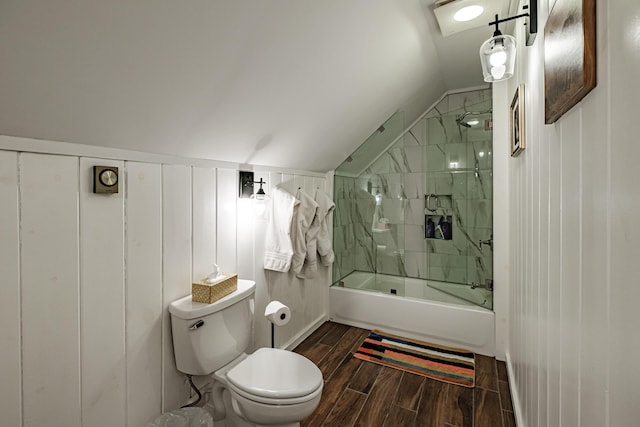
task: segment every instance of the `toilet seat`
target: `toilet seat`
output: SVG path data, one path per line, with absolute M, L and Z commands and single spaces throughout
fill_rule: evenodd
M 293 352 L 279 349 L 262 348 L 247 357 L 227 372 L 226 376 L 230 389 L 244 397 L 253 401 L 267 404 L 282 405 L 296 404 L 311 400 L 322 391 L 323 381 L 322 374 L 318 367 L 305 357 Z

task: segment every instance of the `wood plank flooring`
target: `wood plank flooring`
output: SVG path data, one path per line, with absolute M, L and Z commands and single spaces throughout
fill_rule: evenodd
M 301 423 L 302 427 L 336 426 L 383 427 L 516 427 L 508 383 L 506 364 L 488 356 L 476 355 L 476 387 L 472 389 L 445 383 L 417 375 L 354 358 L 353 354 L 371 331 L 327 321 L 294 350 L 316 363 L 322 372 L 325 382 L 321 401 L 315 412 Z

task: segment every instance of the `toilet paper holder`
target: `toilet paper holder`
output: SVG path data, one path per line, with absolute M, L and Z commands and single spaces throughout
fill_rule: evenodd
M 290 308 L 278 301 L 275 300 L 266 305 L 265 312 L 265 316 L 271 324 L 271 348 L 275 348 L 275 325 L 281 326 L 285 325 L 289 322 L 290 318 Z

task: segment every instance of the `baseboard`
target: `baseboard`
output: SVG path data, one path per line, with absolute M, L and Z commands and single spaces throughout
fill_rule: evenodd
M 514 413 L 515 418 L 517 427 L 526 427 L 526 426 L 522 417 L 522 412 L 521 405 L 519 397 L 520 395 L 517 388 L 515 381 L 515 375 L 512 364 L 512 363 L 509 351 L 506 354 L 506 365 L 508 373 L 509 386 L 510 388 Z
M 329 318 L 328 314 L 324 314 L 320 316 L 314 321 L 310 325 L 310 326 L 295 336 L 282 347 L 287 350 L 291 350 L 296 347 L 309 336 L 325 322 L 330 319 Z

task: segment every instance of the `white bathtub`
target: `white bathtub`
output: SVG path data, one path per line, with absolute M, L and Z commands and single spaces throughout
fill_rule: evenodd
M 368 329 L 376 329 L 410 338 L 451 346 L 464 348 L 485 355 L 493 356 L 495 351 L 494 312 L 427 286 L 427 281 L 423 280 L 359 272 L 354 272 L 342 280 L 346 286 L 331 286 L 330 291 L 330 319 L 336 322 Z M 402 296 L 390 294 L 390 289 L 400 289 L 401 284 L 405 284 L 403 293 L 397 292 Z M 476 289 L 474 293 L 482 295 L 488 291 Z

